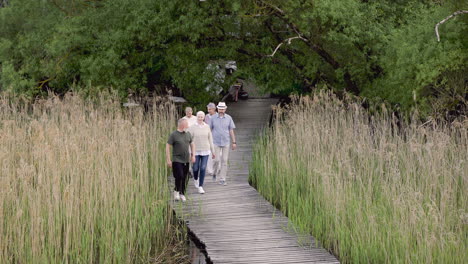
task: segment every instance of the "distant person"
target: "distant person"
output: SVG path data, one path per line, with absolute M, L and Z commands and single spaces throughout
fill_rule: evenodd
M 190 107 L 186 107 L 185 109 L 185 113 L 186 115 L 182 118 L 185 119 L 188 121 L 188 127 L 190 127 L 194 125 L 197 121 L 197 117 L 193 115 L 193 109 Z M 192 163 L 191 165 L 190 163 L 189 168 L 189 174 L 191 178 L 193 174 L 193 172 Z M 191 154 L 190 150 L 189 148 L 189 153 Z
M 232 97 L 234 102 L 237 102 L 238 100 L 240 91 L 243 89 L 243 84 L 241 83 L 237 83 L 233 85 L 233 92 Z
M 182 200 L 184 203 L 186 200 L 185 194 L 186 186 L 186 181 L 190 162 L 195 162 L 195 146 L 192 141 L 192 137 L 190 133 L 186 131 L 188 127 L 188 121 L 185 119 L 178 119 L 178 125 L 177 130 L 171 133 L 167 142 L 166 147 L 166 157 L 167 165 L 172 169 L 175 180 L 174 197 L 175 201 Z M 189 147 L 190 147 L 192 155 L 189 152 Z M 171 153 L 171 146 L 172 148 L 172 156 Z
M 193 174 L 195 187 L 198 188 L 198 192 L 201 194 L 205 193 L 203 187 L 207 164 L 210 157 L 215 158 L 213 141 L 210 127 L 204 122 L 205 114 L 202 110 L 197 113 L 197 123 L 189 128 L 188 132 L 189 131 L 192 136 L 193 142 L 196 148 L 195 158 L 195 162 L 193 165 Z
M 188 120 L 188 126 L 190 127 L 196 123 L 197 121 L 197 117 L 193 115 L 193 109 L 190 107 L 186 107 L 185 109 L 185 113 L 186 115 L 182 118 Z
M 218 114 L 212 117 L 210 123 L 210 127 L 212 131 L 213 136 L 213 140 L 215 152 L 214 171 L 214 177 L 219 176 L 219 183 L 223 185 L 227 185 L 226 176 L 227 178 L 227 165 L 229 154 L 229 149 L 231 144 L 234 151 L 237 147 L 234 133 L 235 125 L 230 115 L 226 114 L 225 112 L 227 108 L 225 102 L 220 102 L 217 106 Z M 229 142 L 231 138 L 232 142 Z
M 210 125 L 210 122 L 211 118 L 217 114 L 216 110 L 216 106 L 214 103 L 210 102 L 207 106 L 208 113 L 206 114 L 205 119 L 205 123 L 209 125 Z M 206 170 L 206 174 L 213 176 L 214 176 L 214 172 L 213 167 L 214 159 L 208 159 L 207 167 Z M 212 178 L 215 180 L 216 180 L 214 177 Z M 211 153 L 214 154 L 214 153 L 215 152 Z

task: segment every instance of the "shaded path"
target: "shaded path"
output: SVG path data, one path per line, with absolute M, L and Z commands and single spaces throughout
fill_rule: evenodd
M 272 99 L 251 99 L 228 104 L 227 113 L 232 116 L 237 127 L 236 132 L 236 140 L 238 144 L 238 150 L 230 152 L 227 186 L 222 186 L 212 181 L 211 177 L 206 176 L 204 188 L 207 194 L 199 195 L 193 185 L 193 179 L 189 180 L 188 193 L 189 200 L 184 205 L 180 203 L 175 206 L 178 216 L 185 220 L 189 228 L 205 246 L 209 258 L 215 263 L 338 263 L 337 259 L 322 248 L 316 246 L 315 239 L 307 235 L 296 234 L 288 224 L 288 219 L 280 212 L 271 206 L 248 182 L 249 171 L 248 167 L 252 156 L 252 144 L 255 137 L 261 129 L 269 120 L 271 106 L 277 102 Z

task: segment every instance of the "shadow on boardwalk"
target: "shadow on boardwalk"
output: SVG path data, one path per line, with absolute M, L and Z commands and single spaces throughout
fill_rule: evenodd
M 212 181 L 210 177 L 206 176 L 204 188 L 207 194 L 198 194 L 191 179 L 188 188 L 188 201 L 184 204 L 179 203 L 175 205 L 177 215 L 186 222 L 190 231 L 206 249 L 209 260 L 216 263 L 339 263 L 337 259 L 323 248 L 319 247 L 312 236 L 297 234 L 287 218 L 267 201 L 248 183 L 249 165 L 252 155 L 252 144 L 255 137 L 269 119 L 271 107 L 277 100 L 263 98 L 265 99 L 251 99 L 228 104 L 228 113 L 232 116 L 236 124 L 236 140 L 238 144 L 238 150 L 230 152 L 227 186 L 222 186 Z

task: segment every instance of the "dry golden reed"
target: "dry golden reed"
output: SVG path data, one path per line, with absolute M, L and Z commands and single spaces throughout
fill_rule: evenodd
M 169 248 L 176 232 L 172 224 L 171 210 L 168 206 L 169 190 L 163 149 L 167 135 L 176 122 L 174 105 L 161 101 L 153 103 L 153 112 L 145 114 L 142 109 L 122 109 L 118 101 L 109 96 L 104 96 L 92 102 L 83 100 L 76 96 L 67 95 L 63 100 L 55 97 L 30 105 L 3 96 L 0 101 L 0 263 L 132 263 L 163 262 L 164 254 L 172 255 Z

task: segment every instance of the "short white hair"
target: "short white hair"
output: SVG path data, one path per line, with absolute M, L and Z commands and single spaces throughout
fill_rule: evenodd
M 185 109 L 185 113 L 189 112 L 187 111 L 193 112 L 193 109 L 190 107 L 186 107 Z
M 205 117 L 205 113 L 202 111 L 198 111 L 196 115 L 198 118 L 199 115 L 203 117 Z

